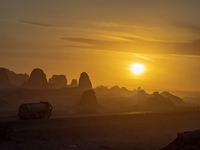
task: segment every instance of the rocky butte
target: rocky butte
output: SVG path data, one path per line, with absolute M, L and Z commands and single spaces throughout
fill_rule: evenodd
M 37 68 L 32 71 L 30 76 L 27 82 L 23 84 L 24 86 L 32 88 L 48 88 L 48 82 L 47 84 L 46 74 L 43 72 L 44 71 L 38 68 Z
M 86 72 L 82 72 L 79 79 L 79 83 L 78 87 L 88 89 L 92 89 L 92 84 L 87 73 Z
M 0 68 L 0 86 L 7 86 L 5 87 L 9 86 L 13 86 L 9 80 L 8 75 L 5 68 Z
M 60 88 L 68 86 L 67 85 L 67 79 L 65 75 L 54 75 L 49 79 L 49 83 L 54 85 L 55 88 Z

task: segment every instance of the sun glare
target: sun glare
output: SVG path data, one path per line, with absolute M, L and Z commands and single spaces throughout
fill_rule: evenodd
M 140 63 L 135 63 L 133 64 L 132 64 L 130 69 L 135 75 L 139 75 L 143 73 L 145 69 L 144 65 Z

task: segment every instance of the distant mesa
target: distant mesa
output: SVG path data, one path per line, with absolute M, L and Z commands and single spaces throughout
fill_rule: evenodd
M 141 108 L 145 110 L 157 111 L 161 111 L 170 110 L 176 108 L 176 106 L 170 99 L 165 97 L 161 95 L 157 92 L 154 92 L 151 96 L 150 94 L 150 98 L 149 96 L 141 105 Z
M 97 100 L 95 92 L 92 90 L 87 90 L 85 91 L 84 91 L 80 99 L 80 100 L 79 104 L 73 107 L 69 110 L 69 114 L 80 114 L 97 113 L 102 113 L 107 111 L 104 107 L 97 102 Z
M 116 86 L 111 87 L 110 90 L 115 91 L 120 91 L 120 87 L 116 85 Z
M 133 101 L 133 105 L 138 107 L 141 111 L 165 111 L 172 110 L 177 108 L 177 105 L 169 98 L 165 97 L 158 92 L 154 92 L 153 94 L 149 94 L 147 93 L 142 89 L 138 90 L 137 89 L 137 94 L 136 94 L 132 97 Z
M 28 81 L 29 75 L 25 73 L 26 74 L 19 73 L 21 74 L 16 74 L 16 73 L 7 69 L 6 70 L 6 71 L 8 75 L 9 80 L 13 85 L 20 86 L 25 82 Z
M 160 150 L 199 150 L 200 148 L 200 130 L 195 130 L 195 131 L 180 133 L 177 134 L 177 138 L 171 143 L 165 147 Z
M 60 88 L 68 86 L 67 85 L 67 79 L 65 75 L 53 75 L 49 80 L 49 82 L 52 86 L 53 84 L 55 88 Z
M 28 87 L 33 88 L 48 88 L 48 82 L 47 84 L 46 74 L 43 72 L 44 71 L 38 68 L 37 68 L 32 71 L 30 76 L 27 82 L 22 85 Z
M 76 79 L 72 79 L 72 80 L 69 86 L 72 87 L 77 87 L 78 85 L 78 81 Z
M 0 68 L 0 86 L 3 87 L 9 87 L 14 85 L 9 81 L 8 75 L 5 68 Z
M 179 106 L 181 106 L 185 104 L 183 100 L 179 97 L 172 94 L 166 91 L 165 91 L 161 93 L 161 95 L 168 98 L 172 100 L 172 102 Z
M 86 72 L 82 72 L 79 79 L 79 83 L 78 87 L 88 89 L 92 89 L 92 84 L 87 73 Z
M 87 90 L 84 92 L 83 93 L 81 97 L 80 102 L 81 105 L 93 104 L 97 104 L 97 100 L 95 92 L 92 90 Z

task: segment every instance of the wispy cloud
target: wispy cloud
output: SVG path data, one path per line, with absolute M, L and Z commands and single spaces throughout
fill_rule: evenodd
M 134 25 L 128 25 L 114 22 L 100 21 L 82 21 L 84 22 L 80 22 L 86 24 L 91 24 L 95 26 L 106 27 L 121 28 L 128 28 L 143 29 L 147 29 L 151 30 L 155 28 L 151 27 L 149 27 Z
M 137 41 L 127 41 L 117 40 L 113 41 L 105 40 L 94 39 L 82 38 L 61 38 L 61 40 L 65 40 L 69 42 L 73 42 L 74 45 L 68 46 L 69 47 L 83 48 L 99 50 L 106 50 L 122 52 L 129 52 L 139 54 L 172 54 L 191 55 L 200 55 L 200 50 L 199 52 L 200 46 L 200 39 L 198 40 L 194 40 L 190 42 L 172 42 L 154 41 L 150 40 L 150 41 L 143 40 Z M 90 46 L 80 46 L 75 43 L 80 43 L 87 44 Z
M 19 20 L 20 23 L 24 23 L 25 24 L 37 26 L 46 27 L 56 27 L 56 26 L 49 24 L 42 23 L 34 22 L 27 21 Z
M 138 54 L 134 54 L 136 57 L 141 58 L 145 60 L 152 61 L 153 62 L 157 62 L 154 60 L 149 58 Z

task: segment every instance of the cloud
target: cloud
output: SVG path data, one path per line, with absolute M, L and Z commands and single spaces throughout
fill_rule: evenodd
M 175 42 L 177 41 L 171 42 L 165 41 L 147 40 L 143 40 L 141 39 L 137 41 L 124 41 L 118 40 L 112 41 L 95 39 L 81 38 L 61 38 L 61 40 L 65 40 L 69 42 L 73 42 L 75 44 L 71 45 L 67 45 L 67 47 L 84 48 L 88 49 L 105 50 L 115 51 L 122 52 L 129 52 L 139 54 L 171 54 L 196 55 L 200 55 L 200 50 L 199 52 L 200 46 L 200 39 L 191 41 L 189 42 Z M 76 43 L 88 44 L 90 46 L 78 46 Z
M 121 28 L 128 28 L 143 29 L 147 29 L 151 30 L 155 28 L 151 27 L 140 26 L 134 25 L 128 25 L 114 22 L 100 21 L 85 21 L 80 23 L 91 24 L 95 26 L 106 27 Z
M 156 62 L 156 61 L 147 57 L 139 55 L 140 54 L 134 54 L 136 57 L 141 58 L 145 60 L 150 60 L 148 61 Z
M 20 23 L 24 23 L 25 24 L 37 26 L 44 27 L 57 27 L 55 26 L 50 24 L 46 24 L 42 23 L 34 22 L 27 21 L 19 20 Z

